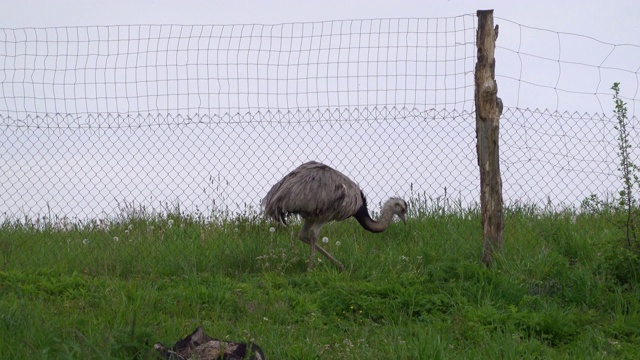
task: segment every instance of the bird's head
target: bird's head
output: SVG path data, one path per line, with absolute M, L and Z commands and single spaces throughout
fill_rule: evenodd
M 402 199 L 398 198 L 391 198 L 385 203 L 384 207 L 389 209 L 402 220 L 403 223 L 406 223 L 406 215 L 408 208 L 407 202 Z

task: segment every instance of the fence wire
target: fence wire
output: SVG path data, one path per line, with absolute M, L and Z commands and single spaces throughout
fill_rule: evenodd
M 475 53 L 475 17 L 468 15 L 454 18 L 353 20 L 267 25 L 146 25 L 86 27 L 3 29 L 0 38 L 4 46 L 0 55 L 4 64 L 2 83 L 4 103 L 0 103 L 0 112 L 14 118 L 55 114 L 72 114 L 76 116 L 115 114 L 137 114 L 197 116 L 205 114 L 216 115 L 272 111 L 388 107 L 455 107 L 470 110 L 473 102 L 466 94 L 473 85 L 473 68 Z
M 376 209 L 388 195 L 427 200 L 449 197 L 463 206 L 474 206 L 479 196 L 473 100 L 473 75 L 475 63 L 475 14 L 452 18 L 351 20 L 292 24 L 203 26 L 151 25 L 25 29 L 0 29 L 0 129 L 0 212 L 5 220 L 28 216 L 79 220 L 113 217 L 137 205 L 164 212 L 178 207 L 185 212 L 231 216 L 258 211 L 259 201 L 274 182 L 303 161 L 316 160 L 330 164 L 360 183 Z M 529 110 L 523 84 L 534 84 L 537 89 L 547 89 L 545 80 L 528 80 L 521 70 L 519 86 L 512 87 L 509 73 L 498 80 L 505 107 L 501 122 L 501 158 L 505 201 L 575 205 L 591 194 L 605 195 L 618 192 L 615 117 L 594 111 Z M 501 25 L 499 44 L 506 38 L 504 49 L 526 59 L 523 44 L 509 40 L 509 32 Z M 569 92 L 558 79 L 551 87 L 556 93 Z M 637 118 L 631 117 L 632 139 L 637 139 Z M 510 67 L 498 58 L 497 70 Z M 566 70 L 573 63 L 557 58 Z

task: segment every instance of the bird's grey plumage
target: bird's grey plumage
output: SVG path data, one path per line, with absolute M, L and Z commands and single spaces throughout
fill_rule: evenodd
M 343 174 L 326 165 L 315 162 L 308 162 L 295 169 L 274 185 L 263 200 L 263 205 L 267 214 L 272 218 L 284 224 L 286 215 L 291 214 L 298 214 L 305 218 L 311 217 L 318 221 L 327 222 L 334 220 L 344 220 L 356 213 L 362 203 L 360 187 Z
M 383 207 L 379 223 L 373 220 L 369 215 L 365 196 L 357 184 L 340 172 L 324 164 L 312 161 L 299 166 L 274 185 L 264 198 L 262 204 L 266 215 L 286 226 L 286 217 L 290 214 L 299 214 L 305 221 L 300 234 L 300 239 L 311 245 L 311 251 L 309 267 L 313 267 L 313 256 L 315 249 L 319 251 L 340 268 L 344 268 L 340 262 L 336 260 L 327 252 L 315 243 L 322 225 L 331 221 L 341 221 L 353 216 L 367 230 L 374 232 L 384 231 L 391 221 L 394 214 L 399 216 L 404 222 L 407 209 L 407 205 L 404 200 L 396 198 L 389 199 Z

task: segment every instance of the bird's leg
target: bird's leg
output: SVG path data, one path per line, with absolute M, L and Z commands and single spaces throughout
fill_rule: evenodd
M 313 223 L 308 221 L 305 221 L 300 231 L 299 236 L 300 240 L 310 245 L 310 255 L 309 259 L 308 268 L 310 270 L 312 269 L 314 264 L 315 246 L 315 239 L 313 239 L 313 234 L 311 230 Z
M 325 250 L 321 247 L 317 245 L 316 244 L 316 249 L 332 262 L 340 271 L 345 271 L 345 268 L 343 264 L 332 256 Z
M 311 228 L 311 232 L 313 240 L 315 249 L 316 249 L 334 264 L 340 271 L 344 271 L 345 269 L 344 265 L 336 259 L 328 252 L 320 246 L 315 243 L 319 236 L 320 230 L 323 224 L 314 224 Z
M 312 235 L 309 239 L 310 251 L 308 267 L 308 270 L 312 270 L 312 269 L 314 265 L 315 249 L 316 251 L 315 237 Z
M 305 221 L 299 235 L 300 240 L 310 245 L 310 255 L 308 268 L 311 269 L 313 268 L 313 262 L 315 254 L 315 250 L 317 250 L 333 263 L 339 270 L 344 271 L 345 269 L 344 265 L 336 259 L 329 253 L 323 248 L 316 243 L 321 227 L 325 224 L 315 224 Z

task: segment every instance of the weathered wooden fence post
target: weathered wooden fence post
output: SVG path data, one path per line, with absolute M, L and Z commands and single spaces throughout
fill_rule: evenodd
M 493 10 L 478 10 L 477 49 L 477 61 L 475 71 L 475 96 L 477 151 L 480 174 L 482 223 L 483 229 L 483 251 L 482 260 L 485 265 L 490 266 L 496 253 L 502 249 L 503 243 L 503 209 L 502 186 L 499 158 L 499 121 L 503 106 L 501 99 L 497 97 L 498 90 L 495 78 L 495 44 L 498 34 L 498 26 L 493 27 Z

